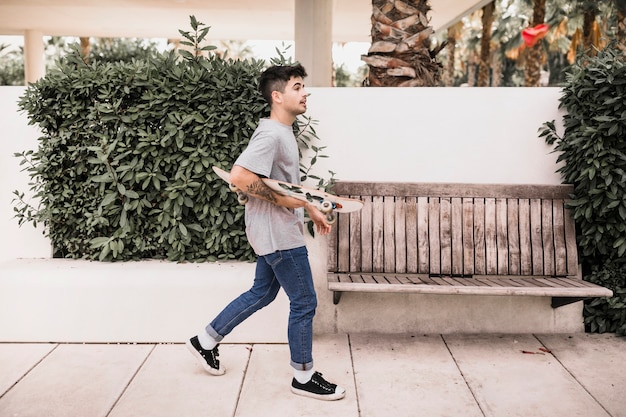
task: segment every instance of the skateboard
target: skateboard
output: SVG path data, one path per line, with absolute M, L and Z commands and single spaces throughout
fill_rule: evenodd
M 346 213 L 360 210 L 363 206 L 363 202 L 359 200 L 350 198 L 336 196 L 317 189 L 272 179 L 262 178 L 262 181 L 271 189 L 278 193 L 311 203 L 326 215 L 326 219 L 329 224 L 333 224 L 336 220 L 336 213 Z M 213 166 L 212 169 L 220 178 L 229 184 L 229 189 L 233 192 L 237 193 L 238 202 L 243 205 L 247 203 L 248 199 L 247 195 L 230 182 L 230 174 L 219 167 Z

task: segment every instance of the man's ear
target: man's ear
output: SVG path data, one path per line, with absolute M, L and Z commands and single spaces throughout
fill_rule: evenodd
M 274 90 L 271 95 L 273 104 L 274 103 L 282 103 L 282 96 L 280 92 L 276 90 Z

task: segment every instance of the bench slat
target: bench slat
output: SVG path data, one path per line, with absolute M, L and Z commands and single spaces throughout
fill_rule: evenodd
M 430 271 L 430 261 L 429 238 L 429 221 L 428 223 L 429 208 L 428 199 L 425 197 L 417 197 L 417 225 L 418 229 L 417 233 L 418 241 L 417 239 L 418 253 L 418 272 L 428 274 Z
M 474 275 L 475 252 L 474 239 L 474 213 L 473 198 L 462 198 L 462 221 L 463 227 L 462 231 L 463 235 L 462 237 L 463 253 L 463 269 L 462 273 L 466 275 Z
M 398 197 L 395 206 L 394 217 L 395 249 L 395 267 L 394 272 L 403 273 L 407 273 L 407 251 L 406 208 L 406 200 L 402 197 Z
M 360 270 L 362 263 L 362 246 L 361 244 L 362 240 L 361 236 L 362 230 L 360 213 L 354 212 L 347 216 L 346 216 L 349 221 L 349 246 L 350 244 L 349 253 L 350 253 L 349 260 L 349 270 Z M 358 198 L 360 197 L 352 196 L 352 198 Z
M 440 204 L 438 199 L 432 198 L 429 200 L 428 221 L 429 260 L 429 272 L 433 274 L 441 274 L 441 256 L 440 233 Z
M 463 205 L 461 198 L 451 198 L 451 235 L 452 257 L 452 269 L 451 271 L 453 275 L 462 275 L 464 272 L 464 256 L 463 233 Z
M 534 275 L 543 275 L 543 249 L 542 244 L 541 221 L 541 200 L 537 199 L 532 199 L 530 202 L 530 224 L 531 246 L 531 254 L 532 258 L 531 265 L 532 269 L 530 274 Z
M 439 202 L 440 211 L 439 216 L 439 226 L 440 224 L 439 232 L 441 256 L 441 274 L 452 275 L 452 246 L 451 223 L 451 204 L 450 199 L 442 198 Z
M 564 208 L 564 219 L 567 219 L 569 221 L 565 221 L 565 225 L 564 229 L 565 233 L 565 238 L 567 254 L 567 275 L 579 275 L 578 264 L 578 255 L 577 250 L 576 239 L 575 224 L 573 220 L 569 209 Z
M 338 271 L 350 271 L 350 229 L 349 216 L 343 216 L 339 219 L 337 226 L 338 243 L 337 248 L 337 265 Z
M 509 254 L 508 231 L 507 233 L 508 225 L 508 209 L 507 200 L 503 198 L 496 198 L 496 232 L 497 262 L 496 260 L 497 268 L 497 275 L 509 275 Z
M 414 273 L 418 273 L 418 259 L 419 255 L 418 246 L 418 232 L 417 205 L 417 201 L 415 197 L 408 197 L 406 200 L 406 206 L 405 210 L 406 216 L 405 226 L 406 230 L 406 271 L 403 272 Z
M 519 199 L 509 199 L 507 202 L 507 222 L 508 244 L 509 267 L 508 274 L 513 275 L 521 275 L 521 269 L 520 239 L 519 224 Z
M 553 222 L 553 208 L 551 200 L 542 200 L 542 237 L 544 256 L 544 270 L 542 274 L 552 276 L 556 274 L 555 261 L 554 257 L 555 253 L 554 243 Z
M 369 198 L 363 197 L 364 205 L 360 212 L 361 224 L 361 271 L 366 272 L 373 272 L 373 237 L 372 233 L 373 229 L 372 220 L 372 211 L 373 203 L 370 196 Z M 340 215 L 341 218 L 344 215 Z
M 385 196 L 405 196 L 418 197 L 422 196 L 443 197 L 499 198 L 522 198 L 531 199 L 535 198 L 566 199 L 573 193 L 573 185 L 546 185 L 524 184 L 476 184 L 454 183 L 411 183 L 363 182 L 339 181 L 334 185 L 333 192 L 338 195 Z
M 487 279 L 461 278 L 457 280 L 465 280 L 467 284 L 461 284 L 450 278 L 430 278 L 429 283 L 410 284 L 406 283 L 402 284 L 378 283 L 373 278 L 363 283 L 358 283 L 341 279 L 341 274 L 329 274 L 328 286 L 329 290 L 345 292 L 355 291 L 362 292 L 388 292 L 450 295 L 455 294 L 502 296 L 518 295 L 533 296 L 568 297 L 572 298 L 599 297 L 612 296 L 612 291 L 596 285 L 583 288 L 576 285 L 578 280 L 574 278 L 559 278 L 559 287 L 543 281 L 542 286 L 538 286 L 538 279 L 526 277 L 520 277 L 516 279 L 516 285 L 507 285 L 506 281 L 498 283 L 496 278 Z M 419 279 L 416 275 L 414 279 L 420 282 L 425 278 Z M 339 275 L 339 280 L 331 275 Z
M 474 199 L 474 230 L 475 252 L 475 262 L 474 273 L 479 274 L 486 274 L 486 251 L 485 228 L 485 207 L 483 199 Z
M 372 204 L 372 222 L 371 227 L 373 240 L 372 247 L 373 262 L 372 267 L 373 272 L 384 272 L 384 228 L 383 230 L 384 222 L 384 200 L 382 196 L 374 196 Z
M 565 238 L 564 213 L 563 210 L 564 204 L 563 200 L 554 200 L 553 207 L 554 254 L 555 258 L 555 275 L 562 276 L 567 274 L 567 252 Z
M 518 202 L 518 226 L 519 230 L 520 272 L 521 275 L 530 275 L 532 271 L 531 234 L 530 211 L 530 200 L 526 199 L 520 199 Z
M 491 198 L 485 200 L 485 241 L 486 249 L 485 254 L 486 274 L 493 275 L 497 274 L 497 260 L 498 254 L 496 224 L 496 206 L 495 199 Z

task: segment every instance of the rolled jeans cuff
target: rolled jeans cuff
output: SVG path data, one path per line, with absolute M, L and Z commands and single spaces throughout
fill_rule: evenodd
M 216 342 L 220 342 L 224 337 L 220 335 L 215 331 L 211 325 L 207 325 L 205 329 L 207 334 L 213 338 Z
M 290 364 L 294 369 L 302 371 L 307 371 L 313 369 L 313 361 L 303 364 L 292 362 L 294 361 L 290 361 Z

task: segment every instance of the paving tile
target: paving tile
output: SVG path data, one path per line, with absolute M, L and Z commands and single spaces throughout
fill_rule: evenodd
M 15 344 L 10 343 L 6 344 L 0 344 L 0 397 L 4 394 L 50 352 L 58 345 L 54 344 Z
M 342 386 L 346 389 L 346 398 L 336 401 L 323 401 L 295 395 L 289 390 L 293 374 L 289 361 L 289 349 L 287 344 L 267 345 L 255 345 L 254 348 L 235 417 L 265 417 L 288 416 L 309 417 L 327 416 L 358 417 L 358 406 L 354 388 L 348 340 L 346 335 L 325 335 L 314 339 L 313 353 L 316 370 L 320 371 L 330 381 Z
M 364 335 L 350 335 L 354 365 L 354 369 L 362 417 L 375 417 L 384 416 L 403 417 L 426 416 L 430 417 L 447 416 L 482 417 L 480 410 L 440 336 L 382 335 Z
M 445 341 L 486 416 L 501 417 L 544 417 L 610 417 L 606 412 L 567 371 L 552 354 L 541 351 L 542 345 L 532 334 L 499 336 L 489 335 L 454 335 L 444 336 Z
M 585 389 L 604 406 L 613 417 L 626 417 L 626 338 L 618 337 L 613 334 L 573 334 L 571 335 L 543 335 L 537 336 L 541 341 Z
M 182 417 L 186 416 L 221 417 L 232 416 L 236 405 L 250 353 L 250 345 L 220 345 L 220 360 L 226 368 L 226 373 L 221 376 L 212 376 L 204 370 L 183 344 L 174 345 L 157 345 L 120 400 L 109 417 Z
M 91 417 L 106 416 L 143 362 L 154 345 L 90 345 L 74 344 L 72 345 L 60 345 L 29 373 L 12 389 L 0 399 L 0 416 L 39 417 L 66 417 L 70 416 Z

